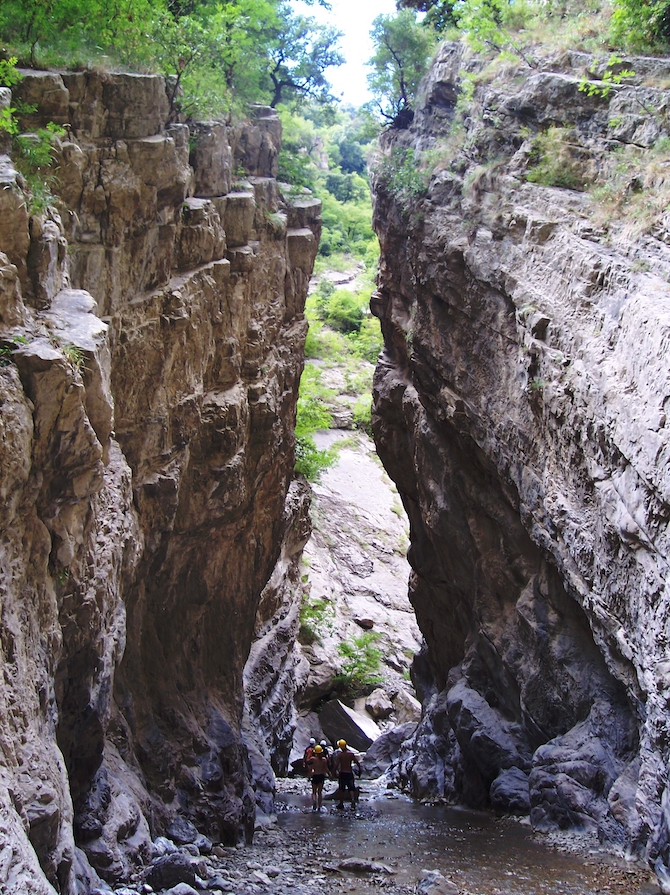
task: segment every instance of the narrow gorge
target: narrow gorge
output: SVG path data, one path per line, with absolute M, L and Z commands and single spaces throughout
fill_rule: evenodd
M 307 653 L 298 641 L 305 596 L 300 560 L 311 533 L 309 484 L 294 472 L 296 407 L 307 331 L 304 307 L 321 233 L 321 203 L 308 192 L 277 181 L 282 126 L 274 109 L 256 105 L 242 123 L 179 121 L 160 76 L 87 72 L 26 72 L 12 91 L 0 87 L 0 107 L 29 103 L 22 130 L 60 124 L 55 189 L 59 210 L 35 207 L 11 157 L 8 136 L 0 147 L 0 658 L 0 892 L 87 895 L 131 882 L 161 892 L 171 885 L 157 870 L 167 838 L 204 853 L 251 844 L 259 818 L 270 827 L 276 778 L 289 770 L 299 711 L 316 707 L 331 685 L 307 684 Z M 380 320 L 385 345 L 375 372 L 373 427 L 377 450 L 410 519 L 409 594 L 419 628 L 381 575 L 357 590 L 362 553 L 343 536 L 329 557 L 318 542 L 308 547 L 323 594 L 348 587 L 364 626 L 398 622 L 406 651 L 389 662 L 406 709 L 405 742 L 395 742 L 387 780 L 417 797 L 528 817 L 536 832 L 579 830 L 613 850 L 654 867 L 662 891 L 670 891 L 668 764 L 670 757 L 667 561 L 670 508 L 666 416 L 670 390 L 670 215 L 665 207 L 651 229 L 613 213 L 587 189 L 621 146 L 647 150 L 669 137 L 668 59 L 626 59 L 633 76 L 612 86 L 607 62 L 569 51 L 488 65 L 459 44 L 441 46 L 413 112 L 383 132 L 372 168 L 374 220 L 382 251 L 371 310 Z M 630 176 L 630 203 L 668 175 L 661 164 Z M 568 183 L 536 178 L 549 135 Z M 366 537 L 388 552 L 395 578 L 400 532 Z M 324 667 L 337 648 L 332 636 L 311 652 Z M 409 690 L 408 674 L 423 706 L 418 724 Z M 316 490 L 318 511 L 334 515 L 333 504 Z

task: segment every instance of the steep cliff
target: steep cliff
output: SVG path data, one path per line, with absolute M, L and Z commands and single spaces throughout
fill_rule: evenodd
M 424 698 L 424 718 L 397 771 L 418 795 L 451 798 L 528 814 L 536 829 L 575 828 L 596 831 L 605 840 L 649 856 L 663 881 L 670 854 L 666 791 L 669 742 L 667 633 L 670 616 L 667 571 L 670 501 L 666 416 L 670 390 L 667 351 L 670 335 L 670 221 L 666 203 L 653 210 L 654 188 L 667 181 L 668 93 L 668 60 L 626 59 L 635 77 L 602 79 L 606 64 L 579 53 L 535 60 L 537 67 L 500 61 L 489 66 L 448 44 L 438 54 L 410 128 L 391 128 L 383 138 L 375 179 L 375 224 L 383 251 L 373 311 L 381 320 L 386 347 L 376 372 L 373 417 L 378 452 L 400 490 L 411 523 L 411 598 L 428 648 L 414 663 L 414 679 Z M 618 159 L 626 169 L 625 149 L 633 147 L 640 164 L 630 166 L 625 204 L 642 203 L 657 215 L 648 228 L 619 211 L 608 220 L 601 195 L 584 189 Z
M 294 198 L 275 181 L 282 128 L 273 110 L 259 107 L 246 125 L 172 123 L 164 84 L 160 77 L 84 73 L 28 73 L 15 91 L 38 107 L 24 129 L 54 121 L 67 129 L 59 147 L 56 185 L 61 212 L 32 213 L 9 156 L 0 158 L 0 489 L 2 593 L 0 719 L 0 879 L 9 892 L 88 891 L 96 872 L 109 881 L 126 879 L 152 856 L 151 840 L 181 815 L 214 841 L 233 842 L 253 832 L 254 802 L 246 747 L 242 738 L 243 675 L 262 592 L 269 622 L 268 581 L 277 589 L 308 532 L 307 496 L 293 478 L 295 408 L 306 326 L 302 312 L 320 231 L 319 202 L 301 194 Z

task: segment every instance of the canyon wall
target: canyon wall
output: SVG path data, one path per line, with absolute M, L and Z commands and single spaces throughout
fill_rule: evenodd
M 151 838 L 189 820 L 213 842 L 234 843 L 253 834 L 255 796 L 248 752 L 243 737 L 243 671 L 256 626 L 275 629 L 273 594 L 280 593 L 309 532 L 307 488 L 293 481 L 295 411 L 306 327 L 302 311 L 320 233 L 320 202 L 276 182 L 281 126 L 274 110 L 258 107 L 245 125 L 208 122 L 190 126 L 173 121 L 162 78 L 88 72 L 27 73 L 14 92 L 38 108 L 21 126 L 30 131 L 51 121 L 66 128 L 57 148 L 57 208 L 36 209 L 9 155 L 0 156 L 0 561 L 2 568 L 0 638 L 0 887 L 25 893 L 88 892 L 100 876 L 111 883 L 131 878 L 153 855 Z M 290 655 L 279 664 L 290 679 L 293 674 Z M 0 103 L 14 102 L 4 90 Z
M 604 64 L 577 52 L 535 59 L 536 68 L 508 61 L 487 67 L 458 46 L 445 44 L 437 56 L 410 127 L 391 127 L 383 137 L 374 179 L 375 225 L 382 247 L 379 286 L 371 307 L 382 323 L 385 348 L 376 372 L 373 422 L 379 454 L 401 493 L 411 524 L 411 598 L 428 647 L 414 662 L 413 679 L 424 700 L 423 719 L 395 774 L 419 796 L 455 800 L 529 815 L 535 830 L 580 829 L 654 862 L 663 887 L 670 856 L 667 774 L 670 751 L 670 669 L 667 652 L 670 606 L 667 580 L 670 508 L 670 436 L 666 418 L 670 396 L 670 216 L 662 206 L 651 230 L 606 209 L 587 191 L 531 182 L 538 135 L 559 133 L 570 164 L 589 178 L 616 148 L 635 146 L 650 163 L 668 135 L 667 60 L 625 60 L 636 76 L 603 90 Z M 656 167 L 631 177 L 629 196 L 640 194 L 663 169 L 662 152 Z M 585 78 L 598 89 L 579 90 Z

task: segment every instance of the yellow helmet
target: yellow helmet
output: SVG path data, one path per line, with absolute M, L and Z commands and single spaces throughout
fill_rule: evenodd
M 345 749 L 347 745 L 346 741 L 344 739 L 340 739 L 337 744 L 340 749 Z
M 316 745 L 314 748 L 314 752 L 317 754 L 321 754 L 323 752 L 323 748 L 319 745 Z

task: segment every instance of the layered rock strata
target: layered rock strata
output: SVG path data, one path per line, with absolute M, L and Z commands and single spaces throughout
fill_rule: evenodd
M 273 110 L 258 108 L 247 125 L 171 123 L 164 83 L 159 77 L 84 73 L 28 73 L 16 90 L 38 110 L 23 126 L 27 131 L 52 120 L 67 129 L 58 149 L 56 191 L 60 211 L 35 212 L 8 155 L 0 158 L 0 501 L 2 618 L 0 624 L 0 884 L 14 892 L 87 892 L 99 876 L 111 882 L 129 878 L 152 857 L 152 837 L 167 830 L 175 815 L 191 821 L 211 840 L 233 843 L 253 832 L 254 801 L 247 750 L 242 737 L 243 673 L 262 596 L 288 575 L 306 526 L 306 500 L 293 488 L 293 428 L 306 325 L 302 312 L 320 231 L 319 203 L 304 195 L 290 201 L 275 180 L 282 128 Z M 269 624 L 273 603 L 264 595 L 265 619 Z
M 579 53 L 537 60 L 537 69 L 508 64 L 488 69 L 449 44 L 438 55 L 411 127 L 385 133 L 375 179 L 375 224 L 382 247 L 379 288 L 371 307 L 382 323 L 386 348 L 376 371 L 373 419 L 378 452 L 400 491 L 411 524 L 411 598 L 428 648 L 414 663 L 413 677 L 424 699 L 424 718 L 397 766 L 397 774 L 421 796 L 440 797 L 528 813 L 535 829 L 580 828 L 651 859 L 662 878 L 670 857 L 666 788 L 669 747 L 667 632 L 670 615 L 667 573 L 670 508 L 667 345 L 670 338 L 670 217 L 661 215 L 650 233 L 610 219 L 587 191 L 529 183 L 535 137 L 557 127 L 586 173 L 618 146 L 652 147 L 667 135 L 667 93 L 652 86 L 668 76 L 667 60 L 626 60 L 635 77 L 611 89 L 579 90 L 599 64 Z M 465 75 L 475 88 L 472 103 L 458 102 Z M 429 165 L 426 189 L 406 172 Z

